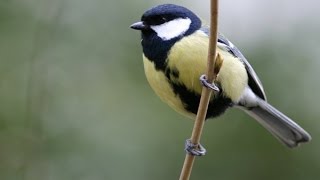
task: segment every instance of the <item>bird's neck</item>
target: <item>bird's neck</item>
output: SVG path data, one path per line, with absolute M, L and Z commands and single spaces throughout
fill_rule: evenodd
M 156 35 L 152 34 L 142 34 L 142 41 L 141 41 L 143 49 L 143 52 L 146 57 L 155 64 L 155 69 L 165 71 L 168 54 L 171 48 L 180 38 L 176 38 L 166 41 L 162 40 L 161 38 Z

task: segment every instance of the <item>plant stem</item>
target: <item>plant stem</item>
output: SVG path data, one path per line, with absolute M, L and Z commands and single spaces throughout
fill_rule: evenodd
M 216 57 L 217 34 L 218 32 L 218 0 L 211 0 L 210 7 L 211 11 L 210 24 L 210 34 L 208 54 L 208 59 L 206 76 L 209 83 L 212 83 L 216 77 L 216 72 L 214 72 Z M 194 144 L 199 144 L 201 136 L 205 121 L 208 106 L 212 91 L 207 88 L 202 88 L 202 92 L 200 101 L 196 118 L 191 137 L 191 142 Z M 185 159 L 182 170 L 180 176 L 180 180 L 189 180 L 192 171 L 193 163 L 194 165 L 195 156 L 191 155 L 192 154 L 187 153 Z

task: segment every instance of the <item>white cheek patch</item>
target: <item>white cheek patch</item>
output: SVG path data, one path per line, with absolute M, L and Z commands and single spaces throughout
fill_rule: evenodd
M 186 32 L 189 28 L 191 23 L 191 20 L 188 18 L 178 18 L 160 25 L 152 26 L 151 25 L 151 29 L 153 29 L 161 39 L 165 40 L 169 40 L 171 39 L 179 36 Z

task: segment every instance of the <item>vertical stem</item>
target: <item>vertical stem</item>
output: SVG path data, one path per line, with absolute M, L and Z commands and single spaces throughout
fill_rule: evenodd
M 210 24 L 210 34 L 208 54 L 208 60 L 206 76 L 209 83 L 212 83 L 216 76 L 216 72 L 214 72 L 214 67 L 216 59 L 216 47 L 217 43 L 218 23 L 218 0 L 211 0 L 210 7 L 211 11 Z M 191 137 L 191 142 L 194 144 L 199 144 L 202 132 L 204 125 L 206 114 L 212 91 L 207 88 L 202 88 L 202 92 L 198 110 L 194 126 Z M 180 180 L 188 180 L 190 177 L 195 158 L 196 157 L 190 154 L 186 154 L 185 160 L 183 166 L 180 176 Z

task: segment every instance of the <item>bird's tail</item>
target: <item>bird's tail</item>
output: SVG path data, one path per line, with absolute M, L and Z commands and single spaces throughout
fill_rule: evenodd
M 307 142 L 311 140 L 311 137 L 308 132 L 307 132 L 301 127 L 293 121 L 291 119 L 263 100 L 259 100 L 258 102 L 258 106 L 250 108 L 251 109 L 244 109 L 245 112 L 255 119 L 278 139 L 283 143 L 289 147 L 291 148 L 295 147 L 299 145 L 299 143 Z

